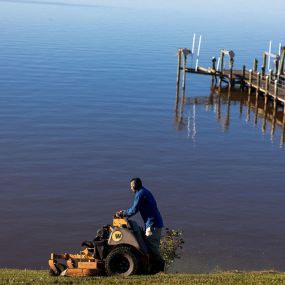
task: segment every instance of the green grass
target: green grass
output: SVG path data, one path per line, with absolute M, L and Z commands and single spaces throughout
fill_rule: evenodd
M 76 278 L 68 277 L 53 277 L 49 276 L 47 271 L 25 270 L 4 269 L 0 269 L 0 284 L 26 284 L 24 285 L 33 284 L 59 284 L 74 285 L 78 284 L 82 285 L 97 284 L 107 285 L 118 284 L 146 284 L 150 285 L 155 284 L 181 284 L 186 285 L 190 284 L 197 285 L 228 285 L 237 284 L 242 285 L 247 284 L 270 285 L 272 284 L 277 285 L 285 284 L 285 273 L 275 272 L 222 272 L 206 274 L 159 274 L 152 276 L 142 276 L 120 277 L 87 277 L 89 278 L 81 277 Z

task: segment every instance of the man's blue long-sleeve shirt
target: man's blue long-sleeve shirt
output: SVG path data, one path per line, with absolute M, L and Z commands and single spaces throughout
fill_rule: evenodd
M 157 204 L 155 199 L 150 191 L 143 187 L 140 190 L 135 193 L 133 204 L 129 209 L 124 211 L 124 216 L 129 217 L 133 216 L 134 215 L 139 211 L 145 224 L 145 228 L 152 227 L 163 228 L 163 221 L 160 213 L 158 209 Z

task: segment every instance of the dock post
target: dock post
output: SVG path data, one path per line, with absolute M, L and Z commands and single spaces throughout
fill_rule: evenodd
M 186 69 L 187 55 L 184 51 L 183 53 L 184 57 L 182 58 L 184 58 L 183 63 L 183 80 L 182 85 L 183 97 L 183 101 L 184 99 L 185 94 L 186 80 Z
M 274 72 L 275 78 L 276 78 L 278 74 L 279 64 L 279 59 L 275 58 L 274 61 Z
M 274 85 L 274 97 L 277 97 L 278 93 L 278 80 L 275 80 Z
M 258 98 L 260 87 L 260 80 L 261 76 L 259 71 L 257 74 L 257 84 L 256 91 L 255 106 L 255 113 L 256 111 L 255 116 L 255 126 L 257 123 L 258 107 Z
M 224 53 L 225 52 L 221 51 L 221 56 L 220 54 L 221 62 L 220 67 L 221 65 L 220 70 L 221 74 L 223 75 L 224 63 Z
M 249 71 L 249 79 L 248 94 L 250 95 L 251 94 L 252 82 L 253 71 L 251 68 Z
M 220 70 L 219 86 L 219 90 L 221 90 L 222 84 L 223 73 L 224 67 L 224 54 L 223 50 L 221 50 L 220 61 L 221 62 L 220 67 L 221 65 Z
M 261 76 L 259 71 L 257 74 L 257 82 L 256 93 L 256 97 L 258 97 L 259 92 L 260 88 Z
M 265 94 L 268 95 L 269 93 L 269 81 L 270 83 L 269 79 L 269 75 L 266 76 L 265 87 Z
M 180 86 L 180 80 L 181 64 L 181 53 L 182 53 L 181 49 L 178 49 L 177 56 L 178 54 L 178 60 L 177 71 L 176 88 L 176 108 L 177 110 L 179 100 Z
M 258 66 L 258 61 L 255 57 L 254 59 L 253 64 L 253 71 L 256 72 L 257 72 Z
M 243 65 L 242 76 L 242 78 L 240 84 L 241 89 L 243 90 L 245 85 L 245 81 L 246 67 L 247 66 Z
M 192 54 L 191 50 L 187 49 L 188 48 L 185 48 L 181 49 L 183 56 L 183 74 L 182 91 L 182 104 L 184 104 L 185 96 L 186 80 L 186 70 L 187 56 L 190 54 Z
M 231 86 L 233 85 L 234 87 L 233 76 L 233 67 L 234 59 L 232 58 L 230 58 L 230 66 L 229 81 L 229 88 L 233 87 Z
M 271 82 L 273 79 L 273 70 L 271 68 L 269 71 L 270 77 Z
M 216 58 L 214 57 L 212 57 L 212 74 L 213 72 L 212 77 L 212 85 L 213 85 L 216 78 Z
M 265 76 L 265 72 L 266 68 L 267 56 L 265 52 L 263 55 L 263 64 L 261 69 L 262 71 L 262 76 Z

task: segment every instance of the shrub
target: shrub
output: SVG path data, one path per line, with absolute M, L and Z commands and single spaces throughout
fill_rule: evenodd
M 162 236 L 160 243 L 160 250 L 161 254 L 165 261 L 165 269 L 167 270 L 175 260 L 181 258 L 181 251 L 183 247 L 184 241 L 182 237 L 183 232 L 180 230 L 175 230 L 167 228 L 166 227 L 165 232 Z

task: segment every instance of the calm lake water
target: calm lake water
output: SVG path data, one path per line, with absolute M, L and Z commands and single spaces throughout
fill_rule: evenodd
M 0 267 L 46 268 L 50 252 L 78 252 L 82 240 L 94 238 L 98 228 L 110 222 L 116 210 L 129 207 L 132 201 L 129 185 L 130 178 L 140 175 L 145 185 L 155 194 L 167 227 L 184 230 L 185 245 L 182 258 L 172 269 L 181 272 L 199 272 L 229 269 L 255 270 L 264 269 L 285 270 L 284 255 L 285 250 L 284 183 L 285 158 L 282 127 L 279 116 L 274 127 L 270 118 L 265 119 L 260 110 L 257 115 L 253 100 L 247 105 L 247 95 L 235 91 L 229 101 L 224 93 L 220 98 L 211 91 L 211 78 L 189 75 L 187 81 L 187 96 L 183 114 L 175 114 L 176 51 L 180 47 L 191 47 L 193 34 L 202 35 L 200 65 L 209 66 L 212 56 L 218 56 L 221 48 L 232 49 L 236 52 L 235 67 L 251 66 L 255 55 L 260 61 L 271 39 L 273 51 L 277 52 L 279 42 L 285 44 L 284 20 L 285 3 L 281 1 L 253 1 L 244 5 L 221 0 L 210 3 L 206 1 L 149 1 L 47 1 L 0 1 L 0 202 Z

